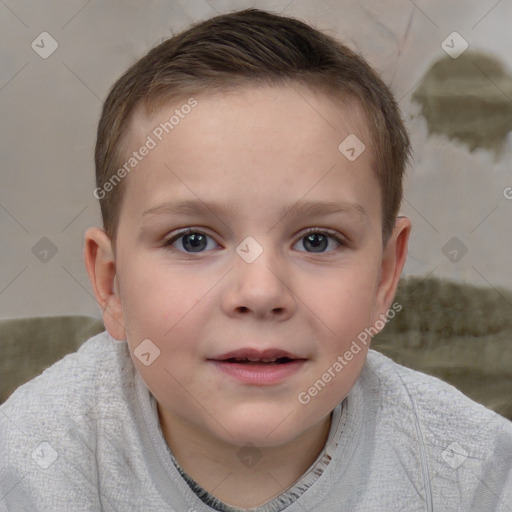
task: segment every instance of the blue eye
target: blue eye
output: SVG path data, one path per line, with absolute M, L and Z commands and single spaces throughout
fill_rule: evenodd
M 346 246 L 345 242 L 332 231 L 316 229 L 312 228 L 303 235 L 297 243 L 302 242 L 302 246 L 307 250 L 302 252 L 320 253 L 331 252 L 336 252 L 342 247 Z M 198 253 L 205 252 L 208 245 L 208 239 L 213 240 L 213 238 L 199 230 L 188 228 L 186 230 L 179 232 L 164 242 L 164 247 L 171 249 L 176 249 L 180 252 L 190 253 Z M 334 241 L 339 245 L 330 251 L 325 251 L 329 246 L 329 241 Z
M 307 252 L 318 253 L 335 252 L 346 245 L 344 241 L 334 233 L 328 230 L 312 229 L 308 230 L 301 238 L 303 248 L 311 248 L 313 251 L 305 251 Z M 329 240 L 333 240 L 339 245 L 332 251 L 326 251 L 329 245 Z
M 187 230 L 176 234 L 176 235 L 165 241 L 164 246 L 167 247 L 174 245 L 174 242 L 181 240 L 181 244 L 183 249 L 186 249 L 182 252 L 188 252 L 192 253 L 203 252 L 207 245 L 207 240 L 208 238 L 212 239 L 208 235 L 200 231 L 189 228 Z
M 319 254 L 334 253 L 344 248 L 348 244 L 339 237 L 338 237 L 334 231 L 311 228 L 302 236 L 299 242 L 302 241 L 302 246 L 306 248 L 310 247 L 313 251 L 304 251 L 313 254 Z M 329 240 L 333 240 L 339 245 L 334 250 L 326 251 L 329 245 Z

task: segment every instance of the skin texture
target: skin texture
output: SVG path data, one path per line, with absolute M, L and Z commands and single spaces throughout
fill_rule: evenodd
M 296 397 L 318 380 L 366 327 L 370 327 L 389 309 L 406 256 L 410 221 L 399 217 L 393 234 L 383 248 L 380 188 L 371 166 L 372 150 L 362 111 L 356 102 L 334 103 L 326 96 L 298 86 L 266 86 L 222 94 L 196 96 L 197 106 L 127 175 L 115 256 L 109 239 L 100 228 L 90 228 L 85 235 L 84 261 L 108 332 L 119 341 L 127 338 L 134 364 L 157 401 L 163 436 L 184 469 L 205 489 L 232 506 L 253 507 L 265 503 L 293 484 L 317 457 L 327 440 L 333 408 L 346 397 L 363 368 L 367 351 L 364 347 L 330 383 L 305 406 Z M 264 387 L 240 383 L 217 369 L 208 359 L 232 350 L 247 348 L 279 348 L 308 359 L 301 370 L 278 384 Z M 179 198 L 232 204 L 233 211 L 222 214 L 141 214 L 156 205 Z M 140 107 L 134 114 L 125 146 L 134 150 L 140 147 L 154 128 L 180 106 L 173 103 L 149 119 Z M 299 200 L 359 204 L 364 214 L 355 209 L 333 214 L 295 216 L 282 211 L 285 205 Z M 208 234 L 202 252 L 187 252 L 185 236 L 165 248 L 164 241 L 186 226 Z M 349 134 L 355 134 L 367 148 L 355 161 L 349 161 L 337 148 Z M 329 238 L 315 250 L 305 237 L 306 228 L 332 229 L 344 244 Z M 147 367 L 132 353 L 145 338 L 158 347 L 161 354 Z M 264 251 L 249 264 L 235 250 L 250 235 Z M 246 467 L 239 458 L 240 449 L 250 443 L 260 459 L 254 467 Z

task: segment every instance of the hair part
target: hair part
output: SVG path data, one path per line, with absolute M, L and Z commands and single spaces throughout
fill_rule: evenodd
M 95 153 L 96 187 L 101 190 L 114 176 L 123 162 L 123 143 L 136 107 L 142 104 L 151 115 L 164 105 L 181 98 L 202 93 L 227 92 L 249 86 L 301 84 L 340 100 L 356 99 L 365 113 L 369 133 L 372 139 L 373 167 L 380 187 L 382 208 L 382 238 L 385 245 L 393 229 L 403 195 L 403 177 L 410 153 L 410 142 L 398 106 L 389 89 L 364 59 L 335 39 L 298 20 L 251 8 L 218 16 L 198 23 L 161 43 L 130 67 L 114 84 L 104 104 L 98 127 Z M 100 199 L 103 228 L 115 246 L 125 184 L 123 179 Z

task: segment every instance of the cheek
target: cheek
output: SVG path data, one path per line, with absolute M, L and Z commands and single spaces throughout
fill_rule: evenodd
M 307 304 L 311 304 L 311 309 L 317 314 L 325 328 L 325 333 L 339 340 L 345 340 L 358 334 L 361 330 L 370 325 L 372 317 L 378 274 L 377 270 L 365 270 L 352 267 L 348 267 L 334 274 L 320 286 L 310 287 L 307 295 L 308 299 Z
M 166 333 L 178 320 L 186 316 L 199 303 L 201 296 L 206 293 L 204 280 L 192 274 L 149 262 L 144 262 L 133 259 L 128 267 L 123 269 L 123 284 L 121 298 L 125 315 L 136 326 L 152 326 L 151 331 L 157 330 L 159 337 Z
M 158 348 L 160 354 L 154 365 L 150 367 L 151 371 L 162 370 L 172 367 L 177 368 L 189 365 L 191 356 L 197 348 L 195 340 L 200 339 L 201 319 L 205 314 L 203 297 L 207 294 L 212 285 L 200 276 L 163 266 L 133 258 L 128 266 L 123 268 L 123 282 L 121 297 L 125 321 L 128 326 L 128 339 L 132 355 L 144 339 L 150 339 Z M 147 374 L 149 368 L 135 361 L 142 375 Z

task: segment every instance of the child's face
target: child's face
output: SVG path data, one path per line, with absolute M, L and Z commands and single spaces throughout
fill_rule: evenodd
M 105 316 L 106 326 L 114 337 L 127 337 L 136 368 L 159 403 L 159 411 L 167 424 L 180 423 L 217 440 L 238 445 L 278 446 L 289 441 L 321 422 L 349 392 L 363 367 L 368 347 L 359 342 L 361 350 L 337 372 L 334 368 L 363 330 L 373 325 L 390 305 L 405 253 L 408 230 L 404 226 L 383 252 L 380 188 L 370 165 L 373 150 L 359 105 L 335 106 L 328 98 L 298 86 L 253 88 L 234 94 L 195 97 L 197 104 L 159 141 L 151 132 L 187 101 L 167 107 L 150 120 L 138 109 L 127 142 L 131 152 L 146 144 L 148 134 L 158 143 L 128 176 L 118 233 L 116 267 L 122 311 L 117 319 L 126 327 L 126 334 Z M 282 365 L 218 362 L 232 352 L 246 349 L 256 351 L 276 350 L 286 352 L 301 360 Z M 287 213 L 286 207 L 299 202 L 336 203 L 339 212 Z M 352 162 L 337 148 L 352 133 L 366 145 L 366 150 Z M 197 211 L 170 212 L 163 204 L 175 205 L 183 201 L 198 203 Z M 184 228 L 205 234 L 178 238 L 167 247 L 164 243 Z M 145 362 L 160 354 L 148 366 L 139 361 L 137 347 L 147 338 Z M 315 392 L 308 392 L 322 377 L 324 386 Z M 308 236 L 307 227 L 325 233 Z

